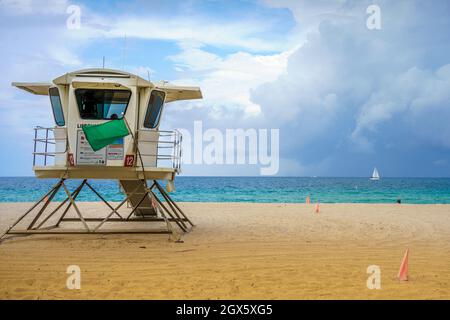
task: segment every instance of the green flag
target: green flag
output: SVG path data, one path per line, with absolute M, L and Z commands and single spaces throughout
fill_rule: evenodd
M 108 122 L 102 124 L 89 126 L 83 126 L 82 129 L 85 135 L 87 140 L 94 151 L 99 150 L 112 143 L 119 138 L 127 136 L 129 133 L 128 129 L 123 119 L 118 120 L 112 120 Z

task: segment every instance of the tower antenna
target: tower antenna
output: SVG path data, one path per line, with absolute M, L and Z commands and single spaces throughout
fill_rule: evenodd
M 102 63 L 103 70 L 105 67 L 105 56 L 103 56 Z

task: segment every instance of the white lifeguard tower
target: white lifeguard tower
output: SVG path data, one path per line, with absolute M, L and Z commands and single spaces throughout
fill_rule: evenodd
M 135 233 L 166 233 L 178 236 L 191 230 L 194 225 L 158 182 L 158 180 L 166 180 L 169 191 L 173 188 L 174 177 L 180 172 L 182 136 L 179 131 L 160 131 L 159 127 L 165 105 L 173 101 L 203 98 L 199 87 L 184 87 L 170 85 L 166 82 L 155 83 L 130 73 L 111 69 L 86 69 L 64 74 L 48 83 L 12 83 L 12 85 L 37 95 L 49 95 L 56 126 L 50 128 L 36 127 L 34 135 L 33 169 L 37 178 L 58 178 L 57 183 L 10 227 L 0 238 L 14 234 Z M 116 119 L 125 119 L 130 134 L 97 151 L 92 150 L 81 127 L 100 124 Z M 117 179 L 126 199 L 114 206 L 89 183 L 89 179 Z M 100 216 L 85 216 L 75 200 L 84 188 L 90 189 L 109 209 Z M 81 183 L 71 193 L 65 184 L 68 179 L 80 179 Z M 51 204 L 56 194 L 62 190 L 65 194 L 65 201 Z M 129 222 L 141 222 L 145 228 L 122 228 Z M 163 223 L 164 229 L 157 228 L 149 222 Z M 81 222 L 82 229 L 72 227 L 77 223 Z M 120 214 L 119 209 L 128 211 Z M 26 227 L 18 227 L 26 222 Z M 70 217 L 69 208 L 74 214 Z M 146 181 L 152 181 L 150 185 Z

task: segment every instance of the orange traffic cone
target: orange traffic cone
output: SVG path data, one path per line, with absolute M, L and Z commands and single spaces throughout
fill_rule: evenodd
M 408 265 L 409 249 L 406 249 L 399 271 L 397 278 L 401 281 L 408 281 Z
M 310 204 L 310 197 L 309 194 L 306 198 L 306 204 Z
M 319 203 L 318 201 L 315 207 L 315 212 L 318 213 L 320 212 L 320 208 Z

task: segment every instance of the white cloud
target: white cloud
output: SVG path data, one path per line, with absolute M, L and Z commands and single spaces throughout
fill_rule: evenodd
M 204 101 L 201 103 L 209 107 L 214 106 L 210 115 L 215 118 L 227 116 L 228 107 L 242 109 L 246 116 L 257 116 L 260 112 L 259 106 L 250 100 L 251 91 L 264 83 L 276 80 L 285 70 L 287 59 L 290 53 L 289 51 L 278 54 L 266 55 L 256 55 L 244 52 L 239 52 L 227 55 L 223 58 L 197 47 L 188 47 L 184 46 L 182 50 L 179 54 L 169 57 L 175 64 L 176 67 L 186 71 L 180 73 L 181 77 L 177 82 L 182 83 L 194 83 L 202 88 L 204 95 Z M 189 78 L 183 77 L 183 74 L 189 74 Z
M 83 65 L 83 63 L 79 57 L 73 51 L 66 47 L 61 46 L 58 44 L 52 45 L 54 44 L 49 44 L 45 49 L 47 54 L 47 58 L 64 67 L 71 68 L 75 68 L 79 67 Z
M 307 6 L 303 1 L 293 3 L 288 3 L 300 22 L 303 16 L 311 18 L 309 30 L 303 44 L 288 57 L 286 71 L 275 81 L 263 84 L 253 91 L 250 101 L 259 105 L 266 124 L 278 125 L 281 129 L 282 145 L 280 149 L 283 157 L 292 159 L 296 157 L 300 168 L 307 168 L 304 172 L 327 172 L 327 167 L 313 167 L 327 159 L 337 167 L 339 162 L 344 166 L 354 162 L 354 156 L 383 157 L 383 151 L 389 149 L 392 154 L 432 147 L 435 153 L 450 149 L 450 128 L 447 123 L 450 118 L 450 67 L 448 58 L 439 59 L 445 64 L 424 57 L 437 55 L 438 51 L 434 50 L 435 42 L 429 35 L 436 34 L 436 25 L 440 20 L 426 20 L 431 11 L 418 11 L 415 4 L 405 1 L 392 3 L 382 2 L 384 30 L 372 33 L 365 26 L 365 3 L 343 1 L 339 4 L 349 10 L 344 16 L 339 16 L 342 9 L 336 9 L 331 2 L 321 2 Z M 406 30 L 416 30 L 413 40 L 405 36 Z M 437 49 L 448 53 L 448 44 Z M 399 19 L 399 12 L 405 13 L 406 17 Z M 282 2 L 276 2 L 276 6 L 285 6 Z M 431 67 L 416 67 L 429 64 Z M 424 25 L 425 20 L 432 25 Z
M 405 122 L 410 126 L 412 135 L 426 142 L 430 142 L 439 146 L 450 148 L 450 130 L 448 124 L 450 116 L 450 64 L 446 64 L 435 71 L 429 70 L 424 70 L 414 67 L 399 75 L 392 81 L 376 91 L 361 109 L 356 120 L 356 127 L 352 134 L 353 137 L 358 139 L 368 131 L 375 131 L 377 127 L 384 123 L 388 122 L 396 116 L 403 122 Z
M 31 0 L 2 0 L 0 3 L 0 9 L 7 13 L 11 15 L 19 15 L 42 14 L 58 14 L 65 13 L 66 8 L 69 6 L 69 1 L 65 0 L 48 0 L 45 4 L 41 1 Z
M 188 18 L 178 16 L 170 19 L 154 16 L 150 17 L 118 17 L 110 22 L 108 30 L 103 33 L 104 36 L 114 38 L 125 36 L 146 39 L 163 40 L 204 44 L 220 47 L 233 47 L 244 48 L 252 52 L 261 51 L 279 51 L 286 48 L 282 39 L 275 41 L 267 41 L 259 35 L 269 32 L 271 26 L 269 22 L 253 21 L 239 22 L 241 21 L 218 22 L 214 22 L 207 18 L 201 16 Z

